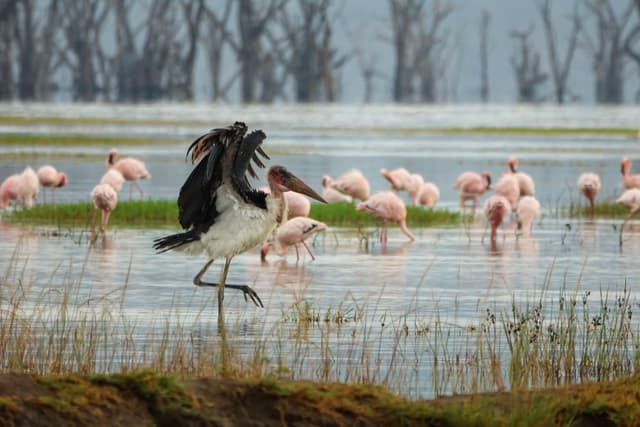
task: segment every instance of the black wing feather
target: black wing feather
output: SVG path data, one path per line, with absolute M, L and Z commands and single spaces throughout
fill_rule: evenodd
M 258 178 L 251 161 L 259 168 L 266 167 L 256 153 L 269 160 L 269 157 L 260 146 L 266 136 L 262 131 L 255 131 L 245 136 L 247 128 L 243 122 L 237 122 L 225 128 L 214 129 L 196 139 L 188 148 L 186 158 L 190 155 L 192 163 L 198 162 L 181 188 L 178 200 L 180 225 L 187 231 L 154 240 L 154 249 L 161 251 L 166 251 L 200 239 L 201 233 L 205 232 L 214 224 L 219 213 L 216 209 L 216 194 L 223 181 L 230 179 L 232 186 L 245 201 L 266 209 L 266 194 L 251 187 L 247 175 Z

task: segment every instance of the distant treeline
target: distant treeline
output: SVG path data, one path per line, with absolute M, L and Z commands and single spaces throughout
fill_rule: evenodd
M 366 42 L 350 35 L 351 43 L 336 44 L 334 30 L 344 22 L 342 1 L 332 0 L 0 0 L 0 100 L 48 101 L 63 91 L 69 92 L 74 101 L 141 102 L 161 100 L 189 101 L 194 99 L 194 69 L 197 55 L 206 58 L 211 99 L 249 103 L 298 102 L 335 102 L 340 100 L 342 87 L 341 70 L 348 61 L 356 62 L 364 88 L 363 101 L 371 101 L 375 82 L 385 80 L 392 89 L 391 98 L 398 103 L 447 101 L 447 87 L 451 85 L 451 65 L 460 42 L 454 35 L 450 17 L 456 13 L 456 7 L 446 0 L 388 0 L 388 19 L 375 23 L 380 38 L 387 41 L 395 57 L 391 76 L 381 72 L 375 52 L 367 50 Z M 570 92 L 567 84 L 576 50 L 581 49 L 591 58 L 596 103 L 620 103 L 624 101 L 625 65 L 631 63 L 640 70 L 640 0 L 576 0 L 571 16 L 557 18 L 550 0 L 534 0 L 537 15 L 531 18 L 537 22 L 528 28 L 514 28 L 511 32 L 515 54 L 509 58 L 517 88 L 516 100 L 523 102 L 540 101 L 540 87 L 548 81 L 553 84 L 553 99 L 559 103 L 584 98 L 584 94 Z M 478 18 L 476 55 L 480 65 L 479 83 L 481 99 L 486 103 L 490 98 L 488 50 L 491 15 L 485 10 Z M 540 53 L 530 40 L 536 27 L 544 31 L 546 44 Z M 540 55 L 546 55 L 549 70 L 542 69 Z M 231 88 L 236 88 L 240 99 L 235 95 L 231 96 Z M 640 89 L 634 97 L 640 102 Z

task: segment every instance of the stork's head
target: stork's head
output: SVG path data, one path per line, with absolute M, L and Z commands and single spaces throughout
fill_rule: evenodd
M 272 194 L 276 195 L 278 193 L 289 191 L 294 191 L 308 196 L 323 203 L 328 203 L 321 196 L 305 183 L 282 166 L 273 166 L 269 169 L 268 176 L 268 181 Z
M 322 178 L 322 184 L 323 188 L 325 188 L 330 187 L 333 182 L 333 180 L 330 176 L 324 175 Z
M 514 173 L 518 172 L 517 171 L 517 168 L 518 162 L 517 158 L 513 156 L 511 156 L 508 160 L 508 164 L 511 172 Z

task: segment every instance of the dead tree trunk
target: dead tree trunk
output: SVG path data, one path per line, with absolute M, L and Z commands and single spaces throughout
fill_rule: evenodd
M 233 42 L 232 38 L 228 36 L 226 27 L 228 22 L 232 7 L 232 0 L 227 0 L 224 8 L 220 16 L 213 10 L 205 6 L 205 30 L 202 39 L 204 44 L 212 89 L 212 100 L 226 99 L 226 93 L 230 85 L 223 83 L 222 72 L 222 61 L 224 48 L 227 42 Z
M 328 16 L 331 3 L 329 0 L 317 1 L 299 0 L 299 18 L 296 23 L 290 18 L 287 10 L 283 8 L 280 12 L 279 20 L 287 41 L 288 52 L 283 55 L 281 59 L 293 79 L 295 98 L 297 102 L 317 102 L 322 101 L 333 102 L 336 98 L 336 91 L 334 81 L 334 73 L 346 62 L 346 56 L 336 58 L 336 50 L 332 45 L 332 32 Z
M 13 37 L 16 14 L 16 6 L 14 0 L 2 0 L 0 3 L 0 100 L 8 100 L 14 98 L 14 87 L 15 83 L 12 65 L 12 60 L 14 52 L 14 44 Z
M 555 90 L 555 99 L 558 104 L 564 104 L 567 93 L 567 82 L 571 65 L 577 45 L 578 37 L 581 27 L 581 20 L 576 7 L 571 18 L 572 26 L 568 44 L 564 55 L 564 59 L 560 60 L 559 45 L 556 30 L 552 21 L 553 15 L 550 0 L 538 0 L 537 7 L 543 21 L 546 36 L 548 57 Z
M 272 19 L 274 14 L 278 8 L 284 6 L 284 1 L 278 2 L 275 0 L 270 0 L 267 6 L 262 12 L 256 10 L 259 5 L 264 4 L 263 2 L 252 0 L 238 0 L 238 22 L 239 42 L 231 46 L 236 46 L 236 53 L 241 69 L 240 73 L 241 95 L 242 102 L 247 103 L 256 102 L 257 84 L 260 73 L 260 67 L 263 59 L 262 46 L 262 41 L 268 24 Z
M 439 77 L 444 73 L 448 65 L 444 58 L 449 40 L 449 34 L 441 28 L 446 19 L 454 10 L 453 5 L 439 2 L 439 0 L 435 0 L 429 9 L 423 9 L 416 17 L 417 32 L 414 42 L 413 63 L 411 69 L 411 79 L 415 76 L 418 80 L 420 89 L 419 94 L 421 102 L 432 103 L 436 102 Z
M 393 100 L 396 102 L 409 102 L 411 99 L 412 88 L 411 87 L 411 80 L 412 76 L 410 51 L 411 37 L 411 28 L 413 27 L 416 17 L 422 9 L 423 1 L 415 0 L 390 0 L 392 27 L 392 43 L 395 55 L 395 60 L 393 80 Z
M 522 32 L 514 30 L 511 33 L 511 37 L 518 40 L 519 44 L 519 52 L 511 57 L 511 64 L 515 74 L 518 91 L 518 102 L 535 102 L 539 101 L 537 94 L 537 87 L 546 81 L 547 75 L 541 72 L 539 68 L 540 62 L 540 58 L 539 53 L 532 51 L 529 42 L 529 38 L 533 32 L 533 26 L 530 30 Z
M 42 8 L 46 11 L 41 20 L 36 16 L 34 0 L 19 0 L 15 3 L 16 11 L 16 18 L 14 28 L 15 35 L 14 39 L 17 51 L 17 70 L 18 98 L 24 100 L 41 100 L 48 99 L 54 89 L 53 78 L 54 71 L 57 67 L 55 60 L 55 32 L 60 26 L 61 17 L 59 7 L 58 0 L 51 0 L 47 7 Z
M 63 0 L 64 17 L 65 17 L 63 25 L 66 44 L 63 54 L 64 61 L 71 70 L 72 74 L 72 89 L 73 99 L 85 102 L 96 100 L 107 76 L 105 75 L 99 76 L 97 68 L 100 57 L 104 57 L 101 39 L 101 29 L 109 10 L 109 4 L 99 0 L 86 0 L 79 2 L 72 0 Z
M 199 39 L 200 26 L 204 12 L 204 0 L 191 1 L 187 0 L 182 0 L 183 18 L 187 25 L 186 26 L 188 30 L 185 43 L 188 46 L 185 53 L 177 52 L 175 65 L 177 69 L 176 78 L 180 80 L 174 93 L 174 97 L 180 100 L 194 100 L 193 83 L 195 61 Z
M 625 52 L 636 64 L 638 72 L 640 73 L 640 0 L 635 0 L 636 9 L 638 18 L 635 25 L 629 34 L 626 40 L 625 45 Z M 640 88 L 637 89 L 635 96 L 635 102 L 640 104 Z
M 487 103 L 489 100 L 489 73 L 488 69 L 489 63 L 488 58 L 489 54 L 488 49 L 488 44 L 490 20 L 490 15 L 488 11 L 484 10 L 483 9 L 480 26 L 480 61 L 481 69 L 480 76 L 481 80 L 480 89 L 480 98 L 483 103 Z
M 587 0 L 585 3 L 595 21 L 595 42 L 588 30 L 583 32 L 585 44 L 593 58 L 593 65 L 595 73 L 595 94 L 596 102 L 616 104 L 624 102 L 624 80 L 625 50 L 626 40 L 630 35 L 625 36 L 625 30 L 635 8 L 635 2 L 631 0 L 620 16 L 617 15 L 609 0 Z

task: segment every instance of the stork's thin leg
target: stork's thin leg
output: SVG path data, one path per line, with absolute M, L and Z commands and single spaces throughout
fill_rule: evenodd
M 225 264 L 221 273 L 219 282 L 221 286 L 218 286 L 218 332 L 224 334 L 225 329 L 224 326 L 224 289 L 229 268 L 231 260 L 231 257 L 226 257 Z
M 313 260 L 315 260 L 315 258 L 312 252 L 308 246 L 305 241 L 302 241 L 302 243 L 308 252 L 312 259 Z
M 133 200 L 132 199 L 133 183 L 134 182 L 131 182 L 129 187 L 130 187 L 129 197 L 129 201 Z
M 257 307 L 264 307 L 262 302 L 258 295 L 253 289 L 248 286 L 244 285 L 234 285 L 223 283 L 223 287 L 242 291 L 244 295 L 245 301 L 248 301 L 247 295 Z M 201 278 L 213 262 L 211 259 L 196 276 L 193 280 L 194 285 L 201 286 L 217 287 L 220 285 L 217 283 L 205 282 L 201 280 Z M 230 263 L 230 257 L 227 261 Z M 225 264 L 227 268 L 228 271 L 228 266 L 229 265 Z M 225 281 L 226 279 L 226 273 L 225 275 Z

